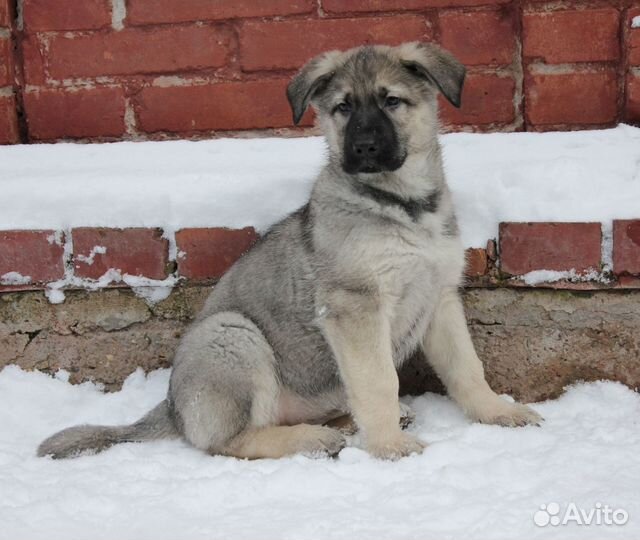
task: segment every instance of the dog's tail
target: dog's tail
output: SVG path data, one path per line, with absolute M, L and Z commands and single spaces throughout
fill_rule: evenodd
M 137 422 L 126 426 L 104 426 L 82 425 L 65 429 L 49 437 L 40 444 L 37 451 L 38 456 L 50 456 L 56 459 L 76 457 L 84 453 L 98 453 L 116 444 L 124 442 L 139 442 L 169 438 L 178 438 L 179 434 L 170 415 L 168 404 L 165 399 Z

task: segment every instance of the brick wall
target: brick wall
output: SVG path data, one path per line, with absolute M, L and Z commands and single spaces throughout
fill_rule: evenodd
M 219 279 L 228 269 L 258 238 L 254 229 L 190 228 L 173 232 L 150 228 L 111 229 L 107 228 L 79 228 L 69 231 L 0 231 L 0 293 L 21 290 L 38 290 L 62 287 L 67 289 L 82 288 L 93 289 L 108 286 L 126 286 L 126 274 L 150 279 L 149 286 L 162 285 L 163 280 L 171 279 L 171 284 L 183 279 L 193 283 L 208 283 Z M 640 220 L 614 220 L 612 234 L 604 238 L 600 223 L 501 223 L 497 241 L 489 240 L 486 248 L 468 249 L 466 274 L 469 285 L 475 287 L 508 286 L 512 287 L 537 286 L 564 289 L 640 289 Z M 569 273 L 554 279 L 532 284 L 521 277 L 539 270 Z M 26 279 L 25 283 L 11 283 L 12 272 Z M 110 269 L 118 270 L 116 275 L 109 276 Z
M 640 27 L 632 28 L 632 17 L 640 15 L 638 0 L 253 0 L 0 0 L 0 143 L 77 139 L 101 140 L 197 136 L 206 136 L 243 130 L 274 130 L 285 133 L 293 129 L 283 90 L 290 76 L 306 59 L 326 49 L 344 48 L 364 43 L 397 43 L 408 40 L 437 41 L 457 55 L 470 69 L 460 111 L 443 102 L 441 114 L 447 130 L 544 130 L 610 126 L 620 121 L 640 123 Z M 310 126 L 313 120 L 307 115 L 303 126 Z

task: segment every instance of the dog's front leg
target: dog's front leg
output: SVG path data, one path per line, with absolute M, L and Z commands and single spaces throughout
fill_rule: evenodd
M 524 405 L 517 403 L 510 403 L 500 398 L 489 386 L 485 379 L 483 366 L 475 351 L 468 329 L 460 297 L 456 289 L 446 289 L 442 295 L 424 339 L 423 346 L 428 360 L 446 387 L 449 394 L 465 411 L 471 418 L 480 422 L 510 426 L 519 426 L 539 423 L 542 419 L 536 412 Z
M 424 446 L 418 439 L 402 431 L 399 424 L 400 413 L 398 395 L 398 378 L 392 357 L 392 349 L 389 322 L 377 298 L 372 294 L 341 290 L 335 290 L 324 296 L 323 306 L 326 311 L 323 321 L 323 330 L 336 358 L 342 380 L 345 386 L 352 414 L 365 438 L 367 451 L 376 457 L 388 459 L 396 459 L 422 450 Z

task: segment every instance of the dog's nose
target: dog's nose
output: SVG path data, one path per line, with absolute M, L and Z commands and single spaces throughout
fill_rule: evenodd
M 363 157 L 373 157 L 377 155 L 379 151 L 379 146 L 376 142 L 373 136 L 366 135 L 356 138 L 353 143 L 353 148 L 355 153 Z

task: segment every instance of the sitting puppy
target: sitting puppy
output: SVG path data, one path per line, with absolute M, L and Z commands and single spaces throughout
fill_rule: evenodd
M 400 414 L 397 369 L 420 346 L 451 396 L 473 420 L 515 427 L 542 420 L 527 406 L 502 400 L 488 385 L 467 329 L 459 292 L 464 266 L 464 251 L 460 241 L 450 192 L 446 186 L 438 137 L 437 92 L 458 107 L 466 69 L 448 53 L 432 44 L 408 43 L 397 47 L 371 46 L 325 53 L 311 60 L 292 80 L 287 92 L 296 124 L 311 103 L 315 108 L 330 151 L 328 162 L 317 178 L 309 203 L 276 225 L 221 279 L 177 349 L 167 399 L 131 427 L 79 426 L 62 431 L 43 442 L 37 453 L 61 459 L 88 450 L 98 451 L 119 442 L 181 437 L 204 452 L 247 458 L 275 458 L 292 454 L 335 455 L 345 444 L 344 435 L 330 423 L 350 429 L 343 417 L 349 414 L 362 431 L 365 448 L 374 456 L 391 460 L 422 451 L 425 443 L 400 429 L 410 413 Z

